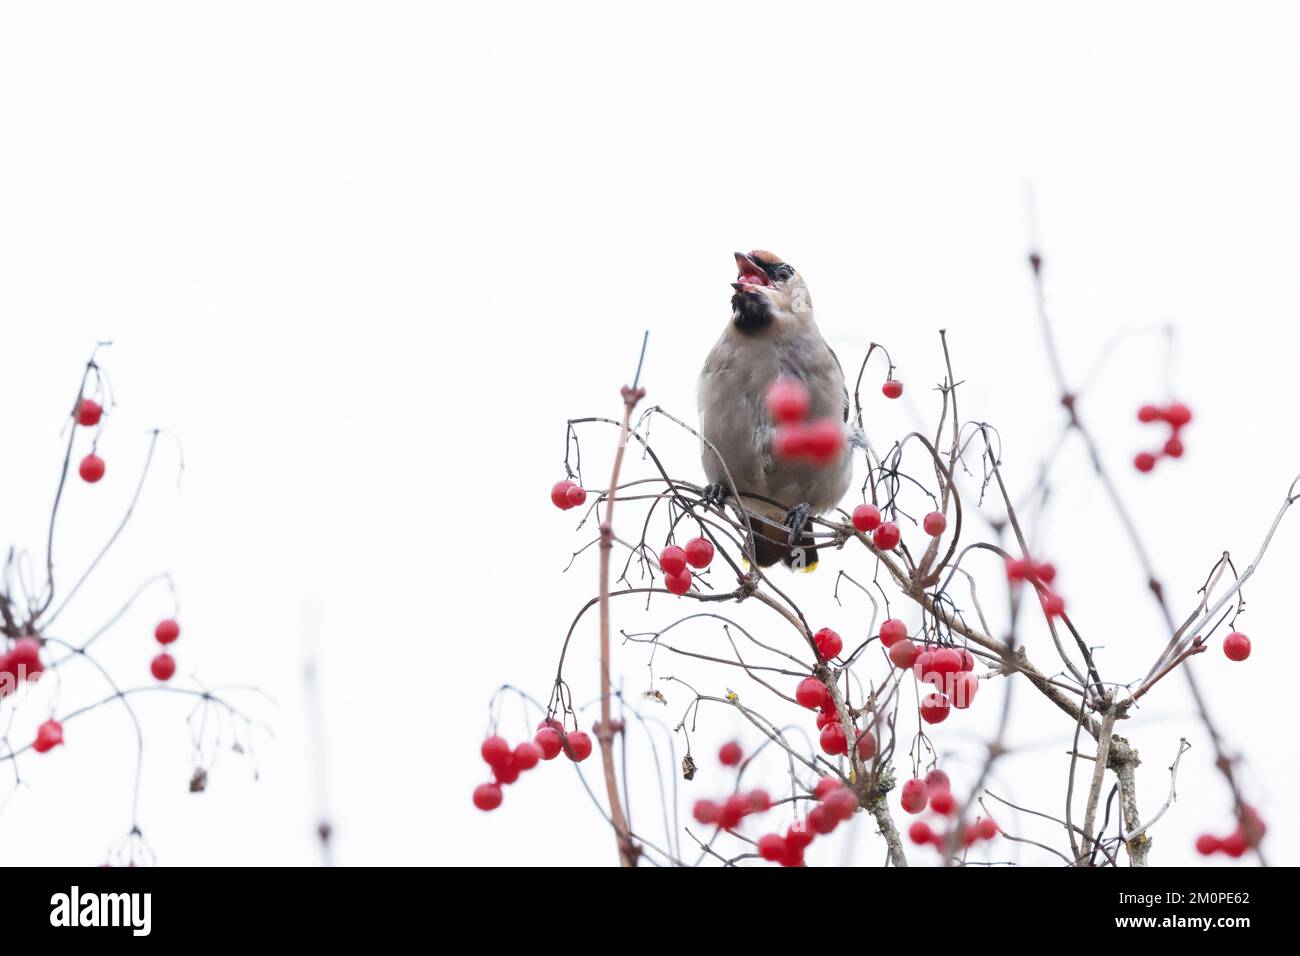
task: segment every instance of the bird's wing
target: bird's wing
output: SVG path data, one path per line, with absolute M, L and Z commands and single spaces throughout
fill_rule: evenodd
M 843 398 L 842 407 L 843 421 L 848 424 L 850 412 L 850 400 L 844 375 L 842 366 L 835 352 L 827 346 L 828 350 L 834 362 L 839 373 Z

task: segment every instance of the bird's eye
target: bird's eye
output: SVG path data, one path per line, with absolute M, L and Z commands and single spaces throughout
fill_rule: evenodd
M 795 271 L 789 266 L 785 264 L 781 264 L 775 271 L 775 276 L 778 281 L 785 281 L 791 278 Z

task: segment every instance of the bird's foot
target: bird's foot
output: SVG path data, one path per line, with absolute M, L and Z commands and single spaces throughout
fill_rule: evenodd
M 808 503 L 800 503 L 788 511 L 785 517 L 785 523 L 790 530 L 790 541 L 797 541 L 807 527 L 814 513 Z
M 785 517 L 785 523 L 789 529 L 790 550 L 783 560 L 793 570 L 809 572 L 817 568 L 818 556 L 811 533 L 806 533 L 813 515 L 811 507 L 806 503 L 801 503 L 788 511 Z
M 711 483 L 705 486 L 701 495 L 701 502 L 706 505 L 714 507 L 721 507 L 726 498 L 730 496 L 730 491 L 728 487 L 720 483 Z

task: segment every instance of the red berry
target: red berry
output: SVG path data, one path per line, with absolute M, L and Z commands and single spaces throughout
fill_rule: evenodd
M 888 649 L 899 641 L 907 638 L 908 634 L 906 626 L 900 619 L 888 619 L 882 623 L 879 634 L 881 643 Z
M 978 838 L 986 840 L 991 840 L 995 838 L 999 835 L 999 829 L 995 821 L 988 817 L 984 817 L 977 820 L 974 827 L 974 832 Z
M 947 520 L 944 514 L 936 511 L 926 515 L 923 520 L 923 530 L 932 537 L 936 537 L 942 534 L 947 526 Z
M 167 681 L 175 674 L 176 664 L 174 657 L 164 651 L 153 658 L 150 665 L 151 672 L 158 681 Z
M 908 834 L 910 840 L 917 845 L 927 845 L 935 841 L 935 835 L 929 825 L 923 821 L 916 821 L 909 827 Z
M 828 723 L 821 731 L 819 740 L 822 750 L 830 756 L 847 754 L 847 741 L 843 726 L 838 722 Z
M 739 825 L 744 816 L 749 812 L 748 798 L 741 794 L 732 794 L 722 805 L 719 810 L 717 824 L 721 829 L 732 829 Z
M 1146 473 L 1150 472 L 1154 468 L 1156 461 L 1155 456 L 1147 452 L 1140 452 L 1135 456 L 1134 465 L 1139 472 Z
M 715 550 L 713 543 L 706 537 L 696 537 L 687 542 L 684 550 L 687 562 L 693 567 L 702 569 L 707 567 L 711 562 L 714 556 Z
M 1050 617 L 1058 617 L 1065 613 L 1065 603 L 1062 597 L 1054 592 L 1049 591 L 1040 594 L 1040 598 L 1043 609 L 1046 615 Z
M 967 648 L 963 648 L 958 651 L 962 661 L 960 671 L 968 672 L 973 671 L 976 661 L 974 656 Z
M 564 741 L 567 754 L 573 762 L 580 762 L 586 759 L 592 753 L 592 743 L 590 738 L 585 732 L 575 731 L 567 735 Z
M 693 811 L 693 815 L 697 822 L 704 825 L 709 825 L 715 823 L 718 819 L 720 809 L 717 804 L 710 800 L 704 799 L 700 799 L 694 804 Z
M 768 833 L 759 838 L 757 846 L 760 857 L 765 860 L 774 862 L 782 859 L 786 851 L 786 840 L 778 834 Z
M 1174 428 L 1179 429 L 1188 424 L 1192 419 L 1192 413 L 1190 409 L 1187 405 L 1180 403 L 1173 403 L 1164 410 L 1163 418 Z
M 833 777 L 827 776 L 822 776 L 818 781 L 813 790 L 813 794 L 819 801 L 823 801 L 833 792 L 843 787 L 843 783 L 839 780 Z
M 1026 558 L 1006 558 L 1006 572 L 1008 580 L 1013 582 L 1026 580 L 1035 575 L 1036 571 L 1034 563 Z
M 903 382 L 889 378 L 882 386 L 882 392 L 887 398 L 896 399 L 900 397 L 903 393 Z
M 776 428 L 773 444 L 773 450 L 776 457 L 783 459 L 793 459 L 800 458 L 808 454 L 809 446 L 809 431 L 806 425 L 800 424 L 780 425 Z
M 172 619 L 164 619 L 155 627 L 155 637 L 158 642 L 165 645 L 174 642 L 179 637 L 180 631 L 179 623 Z
M 106 468 L 104 460 L 98 456 L 92 453 L 83 458 L 79 466 L 79 473 L 81 478 L 88 483 L 98 482 L 104 475 Z
M 719 752 L 719 760 L 722 765 L 727 766 L 734 766 L 739 764 L 743 757 L 743 751 L 740 745 L 733 740 L 722 745 Z
M 480 749 L 481 756 L 488 765 L 494 767 L 505 764 L 510 758 L 512 753 L 508 743 L 504 738 L 498 735 L 493 735 L 484 740 Z
M 867 731 L 858 738 L 857 746 L 859 757 L 863 760 L 870 760 L 875 754 L 877 750 L 877 741 L 873 732 Z
M 1034 570 L 1034 575 L 1042 584 L 1049 585 L 1055 580 L 1056 574 L 1056 568 L 1051 563 L 1043 562 L 1035 565 Z
M 873 531 L 882 523 L 882 517 L 877 507 L 870 504 L 863 504 L 856 507 L 852 513 L 852 523 L 857 530 L 864 533 Z
M 901 534 L 897 526 L 891 522 L 884 522 L 873 532 L 873 544 L 880 551 L 890 551 L 898 545 L 901 539 Z
M 768 408 L 772 416 L 777 422 L 787 424 L 800 422 L 807 417 L 810 405 L 810 397 L 807 389 L 799 380 L 783 377 L 776 380 L 767 391 L 766 398 Z
M 949 790 L 951 787 L 950 779 L 946 773 L 940 769 L 935 768 L 928 772 L 923 780 L 930 791 L 944 790 Z
M 6 662 L 0 669 L 12 674 L 19 680 L 36 680 L 43 672 L 44 666 L 40 659 L 40 642 L 35 638 L 28 635 L 17 640 L 7 656 Z
M 1249 845 L 1242 831 L 1238 829 L 1229 836 L 1220 842 L 1220 849 L 1229 856 L 1235 858 L 1239 858 L 1244 855 L 1249 847 Z
M 1184 453 L 1184 446 L 1182 441 L 1176 436 L 1172 436 L 1166 442 L 1163 448 L 1163 454 L 1172 458 L 1180 458 Z
M 839 656 L 843 647 L 843 642 L 838 633 L 829 628 L 821 628 L 814 636 L 814 642 L 821 656 L 827 660 Z
M 908 813 L 915 814 L 922 812 L 925 808 L 929 799 L 929 794 L 926 782 L 919 778 L 912 778 L 903 784 L 900 795 L 900 803 L 903 810 Z
M 818 709 L 831 699 L 829 690 L 821 681 L 813 677 L 806 677 L 797 686 L 795 696 L 797 701 L 803 706 L 809 709 Z
M 1207 856 L 1211 855 L 1217 852 L 1221 849 L 1221 842 L 1218 837 L 1211 834 L 1203 834 L 1196 839 L 1195 846 L 1197 851 L 1200 855 Z
M 813 834 L 809 832 L 806 826 L 800 823 L 792 824 L 787 830 L 786 839 L 787 844 L 795 847 L 800 850 L 804 849 L 812 842 Z
M 585 503 L 587 495 L 586 491 L 580 486 L 576 484 L 571 484 L 566 493 L 566 500 L 568 507 L 574 507 L 579 506 Z
M 833 419 L 828 418 L 815 421 L 807 426 L 806 437 L 806 455 L 815 464 L 823 466 L 830 464 L 839 456 L 845 445 L 845 436 L 843 424 Z
M 44 721 L 39 727 L 32 747 L 39 753 L 44 753 L 63 743 L 63 737 L 62 726 L 58 721 L 52 719 Z
M 823 709 L 819 711 L 816 720 L 816 726 L 819 731 L 828 724 L 838 720 L 838 716 L 832 707 L 831 709 Z
M 955 799 L 949 790 L 945 789 L 941 789 L 934 792 L 930 797 L 929 805 L 931 810 L 945 816 L 951 814 L 955 808 Z
M 514 761 L 521 771 L 531 770 L 540 762 L 542 751 L 534 742 L 522 742 L 515 748 L 513 755 Z
M 1155 422 L 1162 417 L 1162 411 L 1153 405 L 1148 404 L 1140 407 L 1137 413 L 1137 417 L 1140 422 L 1147 423 Z
M 907 639 L 903 639 L 889 648 L 888 655 L 892 663 L 900 669 L 907 669 L 913 666 L 920 654 L 920 650 L 914 643 Z
M 659 555 L 659 567 L 665 575 L 679 574 L 687 569 L 687 555 L 684 549 L 675 545 L 670 545 L 662 550 Z
M 479 810 L 487 812 L 493 810 L 501 805 L 503 797 L 501 787 L 493 783 L 484 783 L 476 787 L 473 792 L 473 803 Z
M 83 398 L 78 402 L 76 414 L 78 424 L 82 426 L 94 426 L 99 423 L 102 413 L 102 407 L 92 399 Z
M 1233 631 L 1224 639 L 1223 650 L 1228 659 L 1239 662 L 1248 658 L 1251 651 L 1251 644 L 1249 639 L 1245 634 Z
M 950 710 L 949 700 L 940 693 L 931 693 L 922 699 L 920 706 L 920 716 L 926 723 L 935 724 L 941 723 L 948 717 Z
M 841 822 L 849 820 L 858 808 L 858 801 L 856 796 L 846 788 L 840 788 L 828 794 L 822 805 Z
M 765 812 L 771 808 L 772 804 L 770 795 L 765 790 L 759 789 L 755 789 L 749 793 L 748 798 L 749 808 L 750 812 Z
M 539 750 L 542 760 L 552 760 L 562 751 L 562 737 L 553 727 L 543 726 L 536 734 L 533 741 Z
M 961 671 L 962 657 L 954 648 L 939 648 L 934 654 L 931 664 L 931 669 L 945 679 L 949 676 Z
M 979 679 L 974 673 L 963 671 L 950 676 L 952 705 L 958 709 L 966 709 L 971 705 L 978 691 L 979 685 Z
M 824 835 L 832 832 L 840 822 L 837 816 L 823 805 L 818 805 L 813 807 L 807 818 L 808 827 L 815 833 Z
M 552 503 L 558 508 L 562 510 L 567 510 L 573 506 L 568 499 L 568 493 L 570 488 L 575 487 L 574 482 L 567 480 L 563 480 L 553 484 L 550 495 Z
M 665 587 L 670 593 L 681 596 L 687 593 L 690 589 L 692 581 L 692 573 L 685 569 L 677 573 L 666 573 L 664 581 Z
M 937 686 L 942 686 L 942 676 L 933 671 L 934 650 L 922 650 L 916 659 L 913 668 L 914 675 L 921 681 L 933 683 Z

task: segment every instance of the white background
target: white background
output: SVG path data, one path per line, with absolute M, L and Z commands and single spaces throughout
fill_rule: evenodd
M 0 394 L 5 420 L 0 529 L 38 565 L 78 370 L 98 338 L 118 402 L 99 443 L 109 471 L 100 485 L 70 484 L 55 549 L 64 587 L 95 552 L 127 503 L 152 426 L 174 430 L 185 450 L 164 439 L 134 523 L 55 630 L 76 643 L 153 572 L 172 570 L 181 599 L 178 685 L 255 683 L 276 701 L 238 698 L 275 733 L 257 736 L 256 766 L 223 752 L 204 795 L 190 796 L 186 699 L 147 694 L 137 705 L 146 733 L 141 824 L 161 863 L 316 863 L 315 812 L 301 669 L 314 632 L 324 680 L 329 799 L 340 863 L 611 863 L 613 845 L 567 766 L 549 765 L 525 777 L 491 816 L 470 807 L 490 693 L 504 680 L 545 698 L 566 625 L 595 586 L 595 550 L 559 572 L 592 531 L 548 504 L 569 415 L 613 415 L 648 327 L 647 400 L 694 418 L 693 376 L 728 315 L 733 249 L 772 248 L 806 275 L 824 333 L 853 369 L 869 340 L 888 344 L 908 398 L 887 408 L 869 372 L 867 425 L 877 446 L 934 417 L 939 327 L 950 332 L 966 416 L 998 425 L 1011 486 L 1024 490 L 1061 423 L 1031 306 L 1025 184 L 1033 181 L 1064 360 L 1077 381 L 1113 333 L 1173 322 L 1178 344 L 1168 379 L 1159 335 L 1127 340 L 1080 405 L 1139 520 L 1176 608 L 1186 609 L 1222 549 L 1247 564 L 1300 463 L 1294 419 L 1300 147 L 1294 17 L 1281 5 L 1101 4 L 1071 12 L 1038 4 L 932 5 L 902 15 L 877 5 L 736 5 L 398 4 L 6 5 L 0 19 Z M 1254 656 L 1234 666 L 1215 647 L 1194 663 L 1270 830 L 1270 859 L 1296 863 L 1292 607 L 1300 534 L 1292 515 L 1247 591 Z M 96 863 L 129 826 L 134 738 L 118 705 L 68 723 L 64 748 L 18 759 L 21 780 L 0 813 L 5 863 Z M 1053 515 L 1037 527 L 1076 619 L 1112 680 L 1139 678 L 1165 639 L 1132 555 L 1075 445 L 1058 461 Z M 1196 833 L 1228 830 L 1230 804 L 1180 680 L 1172 679 L 1123 729 L 1144 755 L 1138 785 L 1148 814 L 1164 800 L 1178 736 L 1189 737 L 1176 804 L 1156 830 L 1153 863 L 1190 862 Z M 1062 813 L 1070 722 L 1023 692 L 997 787 L 1054 816 Z M 98 646 L 100 659 L 124 686 L 148 686 L 153 624 L 172 609 L 165 587 L 149 593 Z M 1132 411 L 1173 391 L 1196 409 L 1185 459 L 1140 478 L 1128 462 L 1151 438 Z M 869 571 L 859 550 L 788 586 L 818 620 L 863 638 L 863 606 L 829 601 L 834 569 Z M 935 734 L 954 779 L 966 786 L 1001 688 Z M 711 749 L 742 728 L 728 712 L 704 711 L 696 743 L 702 772 L 682 799 L 724 792 Z M 581 702 L 595 697 L 594 620 L 577 632 L 569 677 Z M 883 843 L 862 823 L 814 862 L 882 859 Z M 51 704 L 42 694 L 2 715 L 12 743 L 25 743 Z M 661 599 L 648 611 L 619 604 L 616 627 L 659 627 L 681 612 Z M 661 430 L 673 472 L 698 478 L 695 449 Z M 641 650 L 617 652 L 629 692 L 649 684 Z M 586 446 L 589 484 L 606 480 L 607 448 L 595 432 Z M 734 673 L 689 669 L 703 691 L 737 685 Z M 1030 656 L 1049 669 L 1051 646 L 1041 628 L 1027 632 Z M 1059 828 L 1020 821 L 1027 835 L 1061 846 Z M 637 784 L 633 823 L 657 824 Z M 688 696 L 665 684 L 674 723 Z M 515 706 L 502 726 L 516 740 L 525 728 Z M 700 626 L 688 640 L 716 645 L 718 630 Z M 780 787 L 778 761 L 754 777 Z

